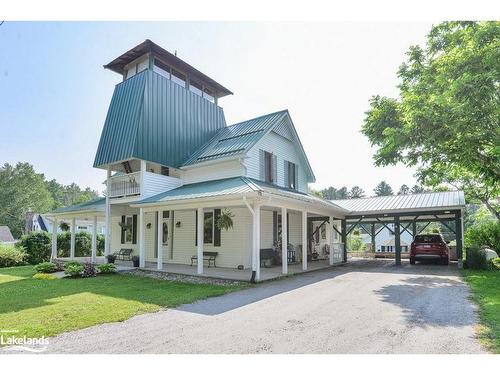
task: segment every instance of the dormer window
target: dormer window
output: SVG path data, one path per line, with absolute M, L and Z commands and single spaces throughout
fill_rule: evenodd
M 285 186 L 291 189 L 297 190 L 297 171 L 298 169 L 296 164 L 288 161 L 285 161 Z

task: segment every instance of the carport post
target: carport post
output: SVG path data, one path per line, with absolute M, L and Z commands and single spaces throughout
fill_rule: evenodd
M 375 224 L 371 224 L 371 244 L 372 248 L 371 251 L 374 252 L 376 251 L 376 239 Z
M 347 262 L 347 223 L 345 218 L 341 220 L 341 240 L 343 244 L 343 262 Z
M 414 220 L 412 223 L 412 230 L 413 240 L 418 233 L 417 232 L 417 222 Z
M 396 266 L 400 266 L 401 264 L 401 251 L 400 230 L 400 220 L 399 216 L 395 216 L 394 219 L 395 242 L 396 253 L 395 256 L 395 262 Z
M 463 259 L 463 241 L 462 220 L 462 212 L 458 210 L 455 214 L 455 228 L 456 242 L 456 246 L 457 258 L 459 262 Z
M 333 266 L 334 261 L 333 242 L 334 242 L 333 235 L 334 230 L 333 229 L 333 216 L 329 216 L 329 219 L 327 227 L 327 235 L 329 247 L 329 264 Z

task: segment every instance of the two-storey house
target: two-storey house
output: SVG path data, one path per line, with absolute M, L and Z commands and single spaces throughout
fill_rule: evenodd
M 147 39 L 104 67 L 122 76 L 122 81 L 115 87 L 95 158 L 94 167 L 107 171 L 105 198 L 55 211 L 54 219 L 68 221 L 74 228 L 76 219 L 91 218 L 97 228 L 97 221 L 104 221 L 106 228 L 105 255 L 129 248 L 140 260 L 140 267 L 174 272 L 190 268 L 198 273 L 215 275 L 229 269 L 260 279 L 261 267 L 275 265 L 285 275 L 289 266 L 306 271 L 314 261 L 328 265 L 345 260 L 340 231 L 340 221 L 348 211 L 308 193 L 308 184 L 315 181 L 314 174 L 288 110 L 283 110 L 227 126 L 220 100 L 232 92 L 214 80 Z M 319 232 L 324 246 L 312 246 L 312 240 Z M 53 240 L 53 257 L 57 257 L 57 243 Z M 94 243 L 92 261 L 98 261 Z M 232 227 L 222 226 L 223 222 L 232 222 Z

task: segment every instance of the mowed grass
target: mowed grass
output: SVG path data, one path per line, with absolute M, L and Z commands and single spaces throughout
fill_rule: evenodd
M 243 286 L 234 286 L 181 283 L 121 274 L 108 275 L 89 278 L 46 280 L 32 279 L 34 272 L 32 265 L 0 269 L 0 330 L 18 330 L 14 335 L 33 337 L 50 336 L 107 322 L 123 321 L 135 315 L 155 311 L 206 298 L 220 295 L 243 288 Z
M 469 284 L 473 292 L 473 297 L 480 307 L 480 315 L 482 326 L 479 331 L 479 337 L 488 349 L 494 353 L 500 354 L 500 271 L 490 271 L 464 270 L 465 279 Z

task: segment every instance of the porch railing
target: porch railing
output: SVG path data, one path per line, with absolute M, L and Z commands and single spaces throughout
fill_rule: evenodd
M 136 172 L 123 175 L 115 176 L 111 177 L 110 189 L 110 198 L 123 197 L 138 195 L 141 193 L 141 188 L 140 184 L 141 180 L 141 172 Z

